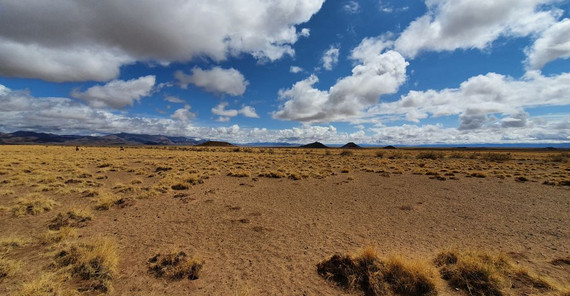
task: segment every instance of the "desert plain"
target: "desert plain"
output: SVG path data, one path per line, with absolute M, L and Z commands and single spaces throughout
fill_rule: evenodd
M 371 148 L 353 149 L 250 148 L 246 147 L 127 147 L 123 151 L 116 147 L 82 147 L 38 146 L 0 146 L 0 295 L 570 295 L 570 153 L 558 150 L 392 149 Z M 421 288 L 413 287 L 416 282 L 424 283 Z

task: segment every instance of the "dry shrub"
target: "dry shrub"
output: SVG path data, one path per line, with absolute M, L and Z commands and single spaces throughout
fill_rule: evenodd
M 354 154 L 354 152 L 349 150 L 343 150 L 340 154 L 340 156 L 353 156 Z
M 545 292 L 555 290 L 555 285 L 546 279 L 532 274 L 528 271 L 518 267 L 514 266 L 510 259 L 501 255 L 495 256 L 483 253 L 471 252 L 447 251 L 438 254 L 434 261 L 435 265 L 440 268 L 440 274 L 452 287 L 466 291 L 471 295 L 482 295 L 499 296 L 510 294 L 509 289 L 514 289 L 521 290 L 525 295 L 532 292 L 536 292 L 545 293 Z
M 111 282 L 115 275 L 118 263 L 118 257 L 116 253 L 114 243 L 107 239 L 98 239 L 92 243 L 88 244 L 79 243 L 74 244 L 60 251 L 55 258 L 55 265 L 68 271 L 74 279 L 78 281 L 79 286 L 78 291 L 93 291 L 106 292 L 110 291 L 112 287 Z
M 58 230 L 61 228 L 66 226 L 80 228 L 85 227 L 92 218 L 91 214 L 85 211 L 81 210 L 72 210 L 64 214 L 60 213 L 49 222 L 48 228 L 51 230 Z
M 259 177 L 274 178 L 284 178 L 286 176 L 285 174 L 278 171 L 271 171 L 269 172 L 265 172 L 258 175 Z
M 204 262 L 194 257 L 190 258 L 183 252 L 174 253 L 164 254 L 156 254 L 147 261 L 149 272 L 157 277 L 165 277 L 173 280 L 185 278 L 192 280 L 198 279 L 201 270 L 203 266 Z
M 12 211 L 15 216 L 19 216 L 27 214 L 33 215 L 37 215 L 44 212 L 49 211 L 57 204 L 54 200 L 44 197 L 38 194 L 31 194 L 31 195 L 18 199 L 16 205 L 12 207 Z
M 55 243 L 59 243 L 68 239 L 77 237 L 77 234 L 75 229 L 71 227 L 67 226 L 65 226 L 56 231 L 48 230 L 48 232 L 44 234 L 39 237 L 39 242 L 44 245 Z
M 484 159 L 490 161 L 501 162 L 513 159 L 510 153 L 488 153 L 484 155 Z
M 337 254 L 328 259 L 317 264 L 317 272 L 326 279 L 334 282 L 338 285 L 346 289 L 353 290 L 361 290 L 367 295 L 385 295 L 391 293 L 399 295 L 436 295 L 435 285 L 432 279 L 432 274 L 431 269 L 428 265 L 412 264 L 400 259 L 391 258 L 386 261 L 381 260 L 377 254 L 373 249 L 368 248 L 355 257 L 347 255 L 343 256 Z
M 109 210 L 112 206 L 124 204 L 126 201 L 125 199 L 115 195 L 107 194 L 102 194 L 98 199 L 98 201 L 94 208 L 97 210 Z
M 444 154 L 440 152 L 428 151 L 424 152 L 420 152 L 416 157 L 418 159 L 429 159 L 433 160 L 440 159 L 444 158 Z
M 236 177 L 249 177 L 250 175 L 250 173 L 246 171 L 240 170 L 242 171 L 232 171 L 227 174 L 227 176 Z

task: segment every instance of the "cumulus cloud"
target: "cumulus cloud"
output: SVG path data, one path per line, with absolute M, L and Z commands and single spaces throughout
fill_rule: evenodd
M 177 97 L 172 96 L 168 96 L 164 98 L 164 100 L 171 103 L 175 103 L 184 104 L 185 102 L 185 101 Z
M 256 112 L 255 108 L 250 106 L 245 106 L 239 110 L 238 113 L 243 115 L 244 116 L 250 118 L 259 118 L 259 116 Z
M 183 122 L 187 122 L 193 120 L 196 116 L 196 114 L 190 111 L 191 107 L 190 105 L 185 105 L 184 108 L 177 109 L 171 116 L 171 118 L 177 119 Z
M 275 119 L 292 120 L 304 122 L 318 122 L 347 121 L 360 117 L 364 109 L 376 104 L 381 95 L 395 93 L 406 80 L 406 68 L 408 64 L 400 54 L 394 51 L 381 52 L 373 49 L 383 49 L 384 47 L 380 45 L 385 43 L 381 37 L 376 39 L 366 39 L 352 51 L 351 58 L 358 63 L 352 70 L 352 75 L 340 79 L 328 90 L 319 90 L 313 86 L 318 82 L 318 76 L 312 75 L 306 79 L 296 83 L 289 89 L 283 89 L 279 91 L 279 98 L 285 101 L 273 115 Z
M 274 1 L 254 0 L 201 1 L 191 0 L 165 0 L 160 2 L 148 0 L 127 0 L 118 2 L 111 0 L 89 1 L 44 1 L 24 0 L 18 1 L 0 0 L 0 76 L 38 78 L 50 81 L 82 81 L 87 80 L 106 81 L 116 78 L 122 65 L 142 61 L 163 63 L 188 61 L 198 57 L 208 57 L 218 62 L 243 53 L 250 54 L 258 59 L 273 61 L 287 55 L 294 55 L 293 45 L 300 36 L 308 36 L 308 29 L 297 32 L 296 25 L 307 22 L 321 7 L 325 0 L 278 0 Z
M 188 84 L 192 84 L 214 94 L 226 94 L 234 96 L 238 96 L 243 95 L 249 82 L 245 78 L 239 71 L 233 68 L 225 69 L 217 66 L 209 70 L 206 70 L 196 67 L 192 69 L 192 74 L 190 75 L 185 74 L 181 71 L 177 71 L 175 74 L 175 78 L 179 81 L 181 87 L 185 89 L 187 88 Z
M 397 101 L 388 103 L 382 103 L 368 110 L 372 114 L 394 115 L 400 114 L 410 121 L 417 122 L 430 116 L 435 117 L 455 115 L 460 115 L 460 130 L 466 130 L 479 129 L 492 124 L 505 128 L 514 127 L 525 127 L 528 123 L 528 115 L 523 109 L 544 106 L 559 106 L 570 105 L 570 72 L 554 76 L 543 76 L 540 72 L 530 71 L 520 79 L 493 73 L 473 77 L 464 82 L 457 88 L 450 88 L 441 90 L 411 91 Z M 492 117 L 496 114 L 501 114 L 503 117 L 501 122 L 497 122 L 497 118 Z
M 234 117 L 238 115 L 238 110 L 232 109 L 227 110 L 226 108 L 229 104 L 225 102 L 223 102 L 211 109 L 211 112 L 215 115 L 226 117 Z
M 141 97 L 149 96 L 155 84 L 155 76 L 151 75 L 126 81 L 118 80 L 114 80 L 104 85 L 97 85 L 89 88 L 83 92 L 77 89 L 71 92 L 73 97 L 83 100 L 93 107 L 99 108 L 112 107 L 110 108 L 121 109 L 128 105 L 133 107 L 134 101 L 140 101 Z
M 180 136 L 229 141 L 234 143 L 269 142 L 307 143 L 315 141 L 340 144 L 351 142 L 383 145 L 390 144 L 402 144 L 413 145 L 430 143 L 434 144 L 473 143 L 555 143 L 568 142 L 570 138 L 570 118 L 567 114 L 530 117 L 523 119 L 526 115 L 514 115 L 503 118 L 502 122 L 512 126 L 507 131 L 492 125 L 483 129 L 461 130 L 454 128 L 445 128 L 440 125 L 411 125 L 385 126 L 381 125 L 352 133 L 338 131 L 333 125 L 325 126 L 304 125 L 286 129 L 242 128 L 238 125 L 218 127 L 202 127 L 190 125 L 193 115 L 180 116 L 191 110 L 189 106 L 175 111 L 171 118 L 159 118 L 113 113 L 106 109 L 97 109 L 77 101 L 67 98 L 44 97 L 40 98 L 32 96 L 28 91 L 12 90 L 0 84 L 0 132 L 12 132 L 18 130 L 33 130 L 43 132 L 52 132 L 60 134 L 107 134 L 128 131 L 134 133 Z M 517 121 L 527 120 L 525 128 L 516 127 L 522 124 L 511 124 Z
M 321 61 L 323 65 L 323 68 L 330 71 L 338 62 L 339 56 L 339 48 L 336 48 L 332 46 L 323 54 Z
M 212 113 L 219 116 L 218 121 L 224 122 L 229 121 L 231 117 L 235 117 L 239 114 L 249 118 L 259 118 L 259 117 L 254 108 L 250 106 L 243 106 L 240 110 L 234 109 L 225 109 L 230 105 L 226 102 L 222 102 L 210 110 L 212 111 Z
M 527 50 L 527 64 L 532 69 L 540 69 L 546 64 L 554 60 L 561 58 L 566 59 L 570 58 L 570 19 L 566 18 L 547 29 L 534 43 L 531 48 Z
M 413 58 L 420 52 L 425 50 L 442 51 L 452 51 L 458 49 L 484 49 L 490 46 L 498 37 L 519 37 L 540 33 L 554 24 L 561 13 L 559 9 L 541 10 L 548 4 L 556 2 L 556 0 L 514 0 L 492 1 L 468 0 L 425 0 L 428 10 L 426 14 L 413 21 L 395 42 L 395 49 L 408 57 Z
M 355 14 L 359 12 L 360 12 L 360 5 L 357 1 L 353 0 L 350 0 L 343 5 L 343 10 L 348 13 L 351 14 Z
M 290 73 L 294 73 L 294 74 L 302 72 L 304 70 L 300 67 L 296 66 L 291 66 L 290 69 Z

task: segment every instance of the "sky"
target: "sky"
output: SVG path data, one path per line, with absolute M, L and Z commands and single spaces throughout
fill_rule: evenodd
M 61 134 L 103 135 L 123 132 L 177 136 L 227 141 L 234 143 L 307 143 L 315 141 L 332 144 L 355 143 L 377 145 L 438 145 L 534 143 L 570 143 L 570 0 L 292 0 L 90 0 L 0 0 L 0 132 L 31 131 Z

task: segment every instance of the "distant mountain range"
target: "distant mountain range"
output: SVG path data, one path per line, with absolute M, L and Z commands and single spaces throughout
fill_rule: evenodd
M 196 145 L 207 141 L 183 137 L 172 137 L 160 135 L 150 135 L 122 133 L 103 136 L 60 135 L 48 133 L 40 133 L 24 131 L 19 131 L 12 133 L 0 133 L 0 144 L 9 145 L 36 144 L 78 145 L 81 146 L 127 146 L 150 145 Z
M 207 139 L 200 139 L 184 137 L 175 137 L 160 135 L 154 135 L 121 133 L 102 136 L 60 135 L 49 133 L 41 133 L 26 131 L 19 131 L 11 133 L 0 133 L 0 145 L 67 145 L 90 146 L 137 146 L 146 145 L 167 146 L 171 145 L 186 146 L 198 145 L 206 142 L 206 146 L 232 146 L 228 143 L 211 141 Z M 407 147 L 426 148 L 469 148 L 473 149 L 478 148 L 537 148 L 566 149 L 570 148 L 570 143 L 548 144 L 528 144 L 523 143 L 519 144 L 437 144 L 435 145 L 397 146 L 403 148 Z M 326 146 L 318 142 L 315 142 L 301 146 L 301 147 L 314 148 L 324 148 L 328 147 L 345 148 L 370 147 L 384 147 L 384 145 L 359 144 L 349 143 L 344 146 L 340 145 L 330 145 Z M 241 144 L 238 146 L 263 147 L 300 147 L 298 144 L 279 142 L 256 142 L 254 143 Z M 391 145 L 384 148 L 396 148 Z

